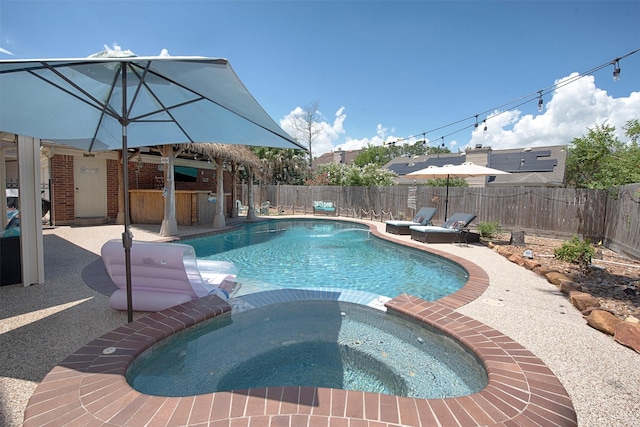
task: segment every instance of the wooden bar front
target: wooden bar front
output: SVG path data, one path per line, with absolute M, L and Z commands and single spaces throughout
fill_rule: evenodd
M 211 193 L 207 191 L 191 191 L 177 190 L 175 193 L 175 209 L 177 225 L 212 225 L 215 211 L 215 204 L 208 201 L 209 196 Z M 162 195 L 162 190 L 130 190 L 130 211 L 131 223 L 136 224 L 161 224 L 164 218 L 164 198 Z M 227 218 L 231 208 L 231 199 L 229 194 L 225 194 L 225 209 Z

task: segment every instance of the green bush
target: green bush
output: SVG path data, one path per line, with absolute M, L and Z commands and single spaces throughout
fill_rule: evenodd
M 561 260 L 575 264 L 580 264 L 584 266 L 588 265 L 591 261 L 595 253 L 595 249 L 588 238 L 581 241 L 578 237 L 574 235 L 571 240 L 564 242 L 561 247 L 554 250 L 554 256 Z
M 493 237 L 498 233 L 499 229 L 499 221 L 495 220 L 496 221 L 483 221 L 479 223 L 477 227 L 479 233 L 481 237 L 485 238 L 489 238 Z

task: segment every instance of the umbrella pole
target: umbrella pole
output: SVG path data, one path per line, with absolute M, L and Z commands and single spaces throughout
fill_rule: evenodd
M 449 186 L 449 175 L 447 175 L 446 187 L 445 206 L 445 215 L 444 219 L 445 223 L 447 220 L 448 208 L 448 204 Z
M 131 258 L 132 236 L 130 232 L 129 200 L 128 187 L 128 166 L 126 125 L 122 129 L 123 168 L 123 182 L 125 196 L 124 199 L 124 231 L 122 234 L 122 239 L 125 255 L 126 292 L 127 294 L 127 309 L 128 321 L 130 324 L 133 320 L 132 297 L 131 268 Z
M 121 120 L 122 126 L 122 148 L 123 176 L 124 206 L 124 231 L 122 235 L 122 239 L 125 255 L 125 269 L 127 302 L 127 309 L 128 321 L 130 324 L 133 320 L 132 297 L 131 264 L 131 250 L 133 237 L 130 232 L 129 198 L 128 187 L 128 152 L 127 129 L 128 122 L 127 99 L 127 95 L 126 90 L 127 86 L 126 69 L 126 63 L 121 64 L 122 80 L 122 116 Z

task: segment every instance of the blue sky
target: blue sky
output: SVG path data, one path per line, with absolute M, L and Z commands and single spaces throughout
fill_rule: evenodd
M 640 51 L 620 60 L 620 82 L 612 79 L 613 64 L 554 91 L 556 83 L 640 49 L 640 1 L 187 1 L 20 1 L 0 0 L 0 59 L 84 57 L 108 47 L 127 49 L 140 56 L 158 55 L 163 49 L 173 56 L 191 55 L 227 58 L 248 89 L 271 116 L 293 134 L 287 122 L 296 109 L 317 101 L 323 116 L 323 132 L 314 143 L 314 156 L 337 148 L 350 149 L 415 136 L 421 140 L 423 132 L 441 128 L 425 135 L 433 146 L 443 143 L 453 151 L 480 144 L 503 148 L 567 144 L 594 125 L 608 123 L 620 130 L 627 120 L 640 117 Z M 544 110 L 538 113 L 536 92 L 543 89 Z M 532 101 L 513 109 L 511 101 L 523 98 Z M 481 124 L 474 133 L 475 114 Z M 487 132 L 481 132 L 486 118 Z

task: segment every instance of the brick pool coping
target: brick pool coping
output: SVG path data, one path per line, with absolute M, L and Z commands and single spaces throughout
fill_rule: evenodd
M 446 254 L 446 258 L 461 264 L 469 273 L 469 281 L 460 291 L 434 302 L 428 302 L 405 294 L 385 303 L 387 311 L 425 323 L 453 337 L 469 348 L 483 363 L 488 374 L 488 386 L 478 392 L 464 397 L 441 399 L 421 399 L 355 391 L 310 387 L 271 387 L 184 397 L 162 397 L 145 395 L 131 388 L 125 380 L 126 369 L 137 356 L 160 340 L 188 327 L 231 310 L 231 305 L 215 296 L 207 297 L 151 314 L 108 333 L 77 350 L 48 373 L 31 396 L 24 415 L 24 426 L 67 425 L 145 426 L 151 425 L 267 427 L 273 426 L 371 427 L 456 425 L 465 426 L 488 425 L 511 426 L 577 426 L 576 414 L 566 390 L 548 367 L 530 351 L 498 331 L 459 313 L 454 310 L 479 297 L 488 286 L 488 276 L 480 267 L 461 258 Z M 372 234 L 444 256 L 441 252 L 413 242 L 400 242 L 371 227 Z

